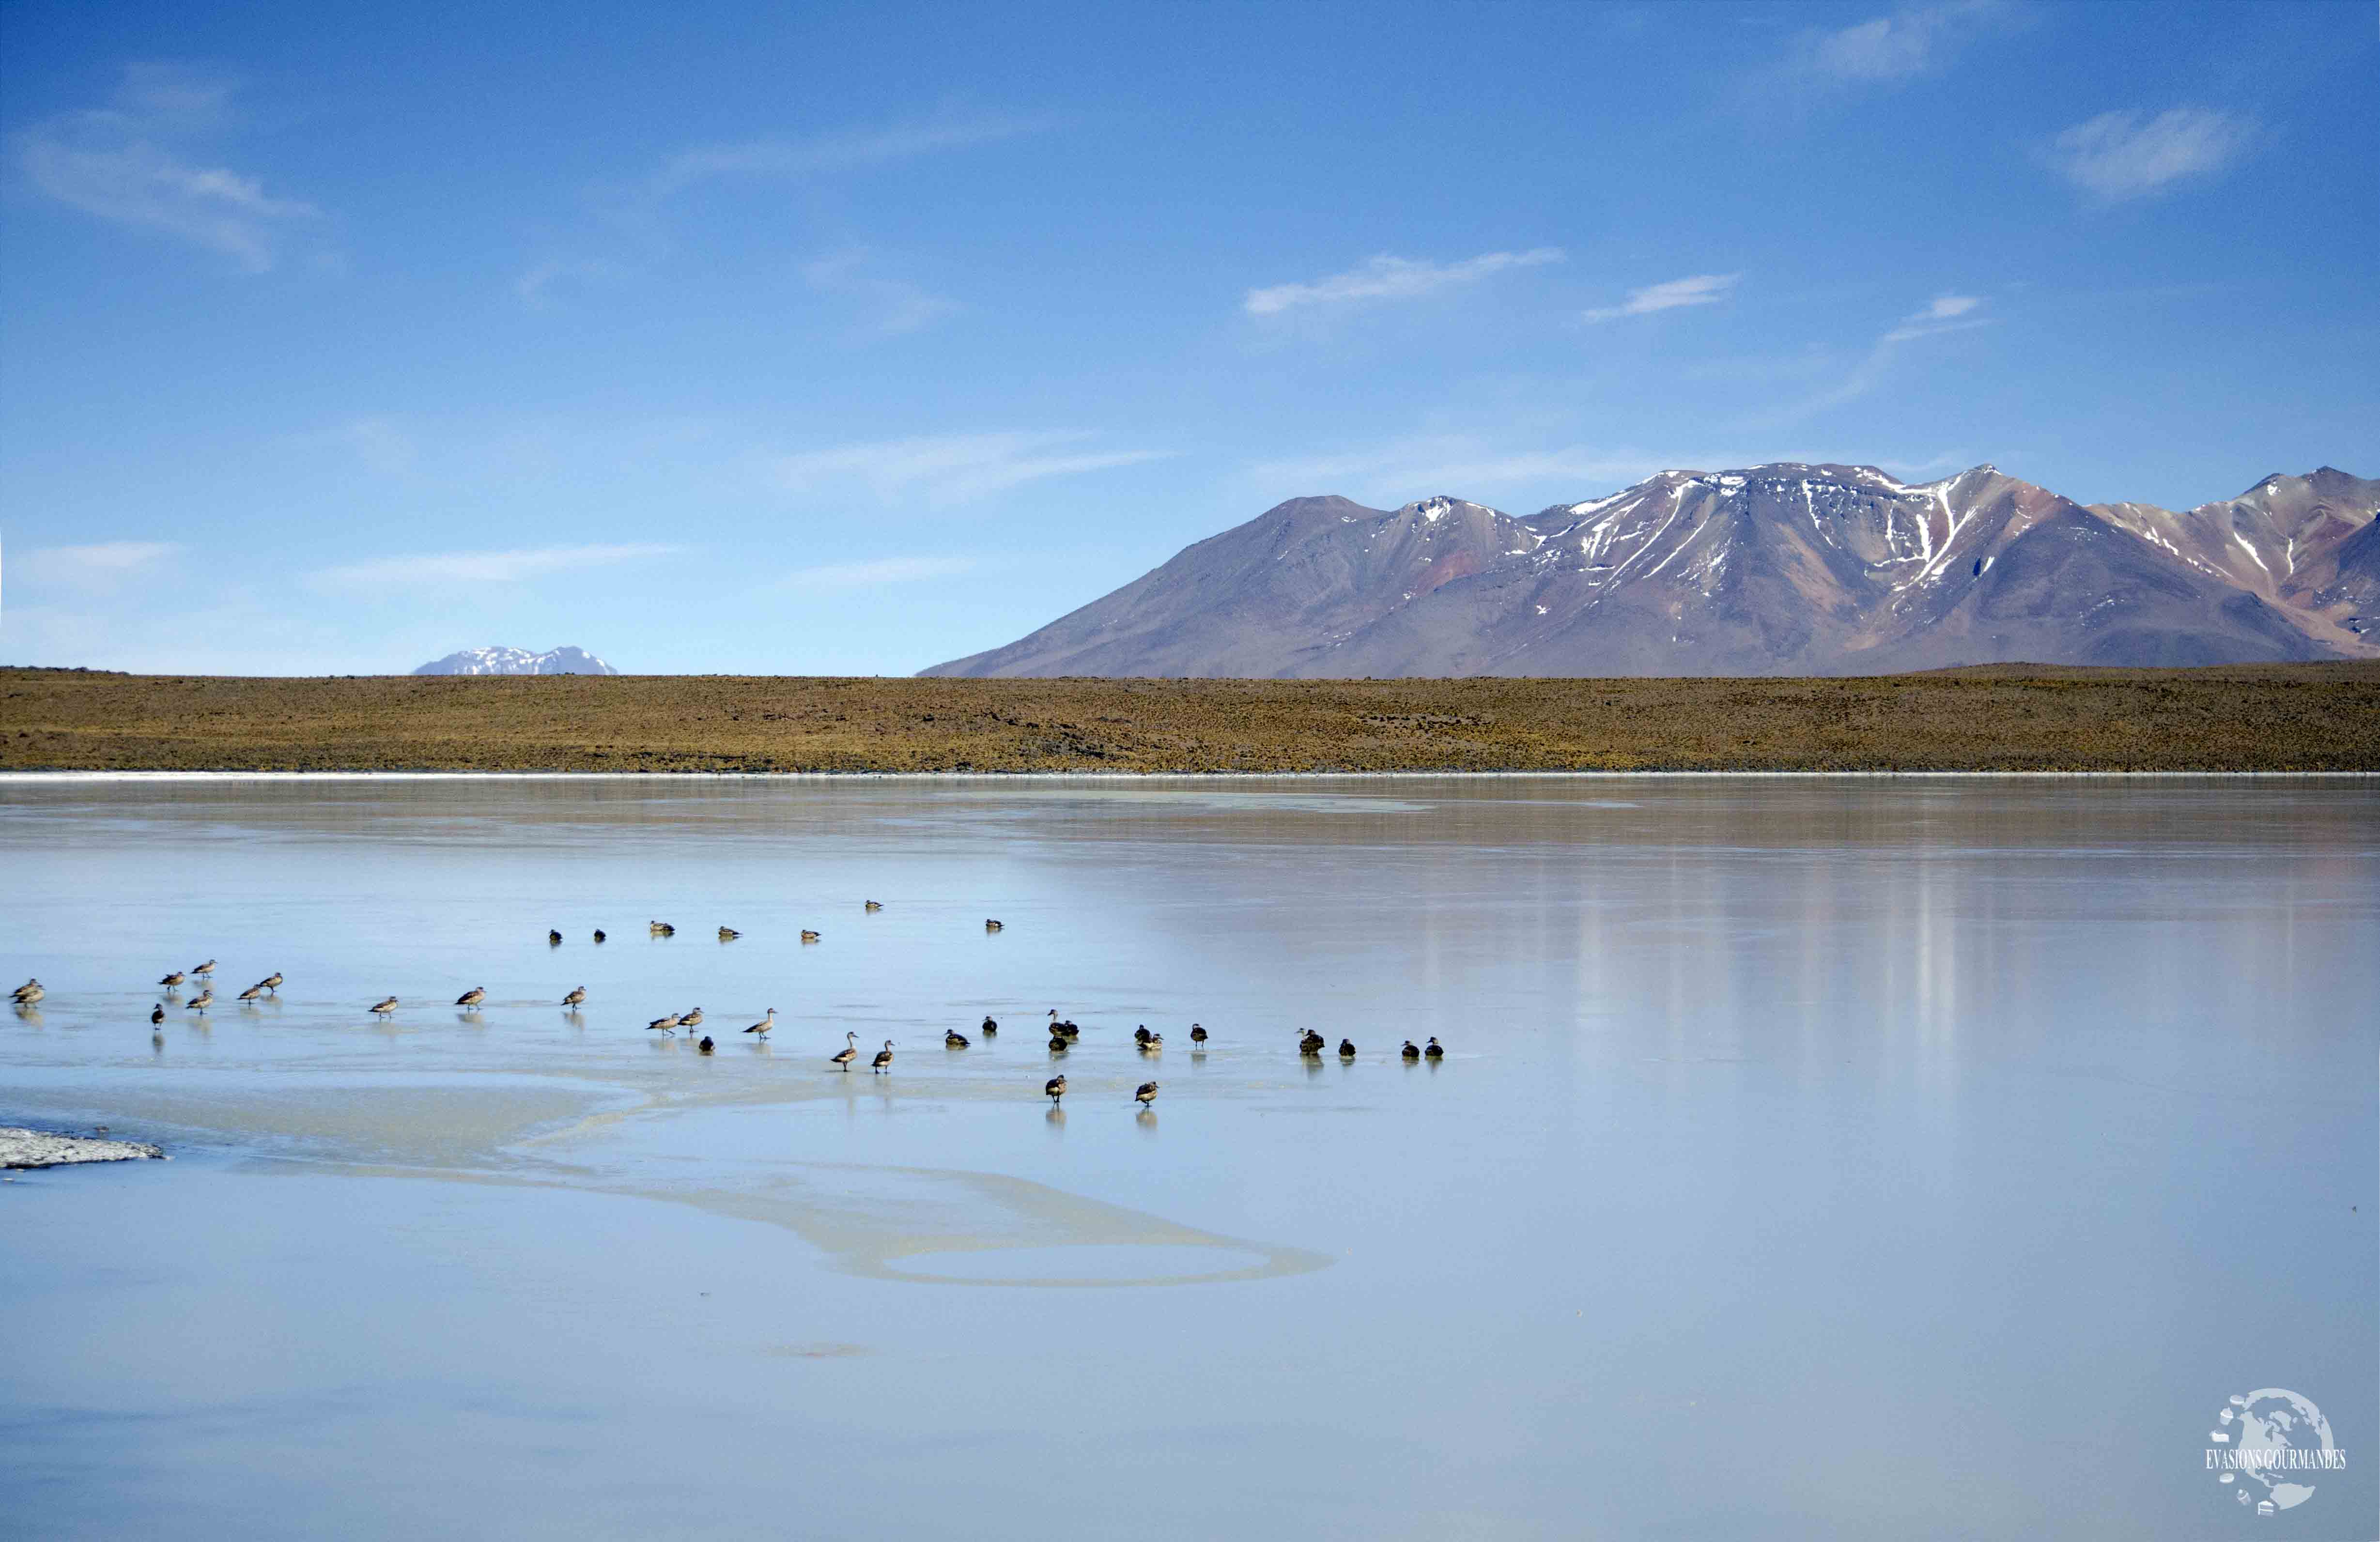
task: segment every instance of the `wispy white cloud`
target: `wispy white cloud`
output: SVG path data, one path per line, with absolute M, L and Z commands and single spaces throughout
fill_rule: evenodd
M 558 259 L 540 261 L 520 274 L 512 285 L 516 295 L 531 307 L 541 308 L 557 298 L 577 297 L 592 288 L 621 278 L 631 270 L 622 263 L 601 259 Z
M 109 106 L 68 113 L 39 122 L 14 137 L 15 159 L 32 187 L 60 203 L 111 223 L 154 230 L 225 255 L 250 273 L 273 267 L 289 233 L 321 212 L 304 200 L 268 194 L 261 178 L 197 159 L 186 142 L 220 133 L 227 125 L 232 81 L 172 65 L 131 65 Z
M 170 561 L 180 550 L 178 543 L 161 541 L 116 540 L 95 543 L 33 549 L 7 559 L 7 571 L 21 581 L 78 589 L 104 590 L 144 578 Z
M 820 565 L 795 570 L 780 580 L 780 588 L 816 590 L 863 589 L 934 579 L 969 572 L 980 565 L 976 557 L 953 556 L 898 557 Z
M 2051 166 L 2077 187 L 2103 201 L 2115 202 L 2157 194 L 2183 179 L 2217 175 L 2238 164 L 2255 149 L 2264 135 L 2257 120 L 2247 115 L 2201 108 L 2174 108 L 2148 119 L 2137 112 L 2109 112 L 2070 127 L 2055 138 L 2046 153 Z
M 1981 297 L 1947 293 L 1939 296 L 1886 333 L 1880 341 L 1886 344 L 1897 344 L 1940 332 L 1961 330 L 1989 324 L 1989 319 L 1972 315 L 1983 303 Z
M 1791 67 L 1804 77 L 1837 84 L 1893 83 L 1915 78 L 1944 67 L 1963 47 L 1984 35 L 2016 25 L 2022 13 L 2003 0 L 1950 0 L 1940 4 L 1910 6 L 1837 30 L 1807 33 L 1799 40 Z
M 939 506 L 967 503 L 1031 482 L 1168 458 L 1174 452 L 1152 450 L 1105 450 L 1091 445 L 1097 435 L 1084 431 L 1002 431 L 920 436 L 853 444 L 789 455 L 777 462 L 778 476 L 786 488 L 811 492 L 840 484 L 861 484 L 887 504 L 913 497 Z
M 682 549 L 664 542 L 574 545 L 519 550 L 447 552 L 388 556 L 319 569 L 306 575 L 306 583 L 318 589 L 431 589 L 460 585 L 513 583 L 563 573 L 668 556 Z
M 874 168 L 1050 131 L 1066 120 L 1051 115 L 946 113 L 906 123 L 795 137 L 770 137 L 689 146 L 589 190 L 606 232 L 587 241 L 589 251 L 618 250 L 624 238 L 637 253 L 632 262 L 601 255 L 548 257 L 528 267 L 512 284 L 516 296 L 535 308 L 661 264 L 679 243 L 673 228 L 684 218 L 672 203 L 713 185 L 798 182 Z M 875 292 L 883 331 L 917 330 L 951 312 L 954 304 L 905 285 Z M 832 267 L 818 279 L 804 275 L 815 285 L 837 276 Z
M 772 138 L 693 147 L 673 155 L 650 176 L 645 188 L 651 197 L 664 197 L 697 184 L 716 179 L 742 177 L 791 177 L 849 171 L 1045 131 L 1059 121 L 1047 115 L 978 115 L 944 116 L 909 124 L 793 139 Z
M 1541 248 L 1517 251 L 1494 251 L 1449 264 L 1385 255 L 1374 256 L 1357 268 L 1308 284 L 1293 283 L 1248 290 L 1242 308 L 1249 315 L 1276 315 L 1299 307 L 1418 298 L 1469 285 L 1505 271 L 1560 262 L 1566 254 L 1558 248 Z
M 1788 406 L 1765 420 L 1773 423 L 1794 422 L 1845 404 L 1869 393 L 1884 381 L 1898 354 L 1909 344 L 1924 337 L 1994 325 L 1992 318 L 1974 314 L 1985 303 L 1979 297 L 1943 293 L 1883 333 L 1860 359 L 1830 386 Z
M 1623 302 L 1616 307 L 1590 309 L 1583 313 L 1583 319 L 1593 323 L 1625 317 L 1648 314 L 1679 308 L 1714 303 L 1728 297 L 1742 275 L 1738 273 L 1695 275 L 1666 281 L 1631 290 Z
M 395 475 L 412 468 L 419 452 L 413 436 L 399 420 L 386 416 L 364 415 L 346 419 L 326 428 L 297 435 L 296 442 L 303 445 L 332 448 L 353 457 L 370 470 L 384 475 Z
M 957 302 L 930 294 L 913 285 L 870 271 L 870 256 L 864 249 L 855 249 L 802 265 L 802 279 L 814 292 L 850 298 L 861 312 L 860 326 L 877 335 L 898 335 L 917 332 L 964 310 Z

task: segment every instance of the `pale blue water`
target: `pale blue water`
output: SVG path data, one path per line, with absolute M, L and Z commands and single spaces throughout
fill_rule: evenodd
M 0 965 L 51 990 L 36 1012 L 0 1016 L 0 1120 L 163 1141 L 176 1161 L 26 1174 L 0 1189 L 0 1510 L 28 1536 L 746 1536 L 760 1533 L 1010 1536 L 2369 1537 L 2374 1528 L 2380 1312 L 2380 783 L 2345 779 L 1549 779 L 1105 782 L 0 780 Z M 2318 1402 L 2351 1461 L 2298 1509 L 2256 1520 L 2204 1465 L 2226 1396 L 2278 1385 Z M 151 980 L 213 955 L 222 1002 L 150 1034 Z M 1041 1099 L 1050 1007 L 1084 1025 L 1062 1111 Z M 828 1068 L 846 1032 L 897 1050 L 890 1076 Z M 700 1002 L 716 1054 L 642 1026 Z M 1310 1025 L 1361 1053 L 1301 1062 L 1293 1030 Z M 1395 1046 L 1436 1034 L 1449 1061 L 1408 1067 Z M 229 997 L 277 969 L 282 999 L 241 1009 Z M 782 1025 L 765 1043 L 736 1031 L 773 1004 Z

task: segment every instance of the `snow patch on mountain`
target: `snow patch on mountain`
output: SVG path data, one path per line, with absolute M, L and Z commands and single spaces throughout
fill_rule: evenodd
M 411 673 L 417 675 L 536 675 L 576 674 L 617 675 L 620 672 L 603 661 L 577 647 L 559 647 L 538 654 L 515 647 L 492 646 L 461 650 L 420 666 Z

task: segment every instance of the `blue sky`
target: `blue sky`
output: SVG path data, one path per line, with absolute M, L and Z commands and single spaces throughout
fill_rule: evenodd
M 1985 460 L 2074 497 L 2192 504 L 2324 463 L 2380 476 L 2379 125 L 2380 21 L 2373 3 L 2079 6 L 1982 0 L 1918 5 L 320 7 L 16 4 L 0 36 L 0 532 L 6 543 L 0 662 L 255 674 L 395 673 L 462 646 L 581 644 L 632 672 L 896 674 L 1008 640 L 1288 496 L 1335 492 L 1384 506 L 1443 492 L 1521 512 L 1609 492 L 1659 468 L 1791 458 L 1867 462 L 1923 480 Z

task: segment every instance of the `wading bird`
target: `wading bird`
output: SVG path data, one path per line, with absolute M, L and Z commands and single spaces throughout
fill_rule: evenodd
M 1136 1043 L 1145 1046 L 1148 1043 L 1152 1036 L 1145 1025 L 1139 1025 L 1135 1029 L 1134 1036 Z
M 1051 1077 L 1045 1083 L 1044 1093 L 1055 1105 L 1061 1101 L 1067 1088 L 1067 1078 L 1062 1075 Z
M 1338 1049 L 1339 1059 L 1349 1060 L 1355 1058 L 1357 1051 L 1351 1039 L 1342 1037 Z
M 29 977 L 28 981 L 11 993 L 12 1000 L 19 1005 L 30 1005 L 42 1000 L 47 993 L 37 978 Z
M 689 1030 L 698 1027 L 702 1024 L 704 1015 L 703 1009 L 698 1005 L 682 1016 L 679 1026 Z
M 856 1033 L 846 1032 L 846 1048 L 831 1057 L 831 1062 L 847 1072 L 856 1056 Z
M 157 983 L 170 990 L 178 988 L 185 982 L 186 977 L 183 972 L 176 971 L 161 977 Z
M 763 1020 L 748 1026 L 743 1031 L 747 1034 L 767 1035 L 773 1027 L 776 1010 L 772 1006 L 767 1010 Z
M 153 1006 L 150 1020 L 152 1027 L 161 1025 L 164 1019 L 165 1014 L 162 1002 Z
M 673 1014 L 651 1021 L 648 1025 L 648 1031 L 660 1031 L 674 1036 L 674 1031 L 681 1022 L 681 1015 Z
M 211 958 L 202 964 L 192 966 L 188 972 L 194 976 L 204 977 L 212 975 L 216 965 L 216 959 Z
M 565 1008 L 576 1008 L 583 1004 L 588 997 L 584 986 L 575 988 L 561 1000 L 560 1005 Z
M 475 987 L 459 996 L 455 1002 L 455 1006 L 470 1008 L 479 1006 L 484 1002 L 486 995 L 484 989 Z
M 1301 1053 L 1309 1056 L 1318 1056 L 1325 1046 L 1326 1040 L 1318 1033 L 1310 1029 L 1305 1032 L 1300 1040 L 1299 1047 Z
M 987 1014 L 979 1026 L 979 1032 L 986 1037 L 997 1036 L 998 1025 L 995 1019 Z
M 888 1070 L 893 1057 L 892 1041 L 888 1039 L 881 1050 L 872 1058 L 872 1070 L 879 1074 L 883 1074 Z
M 1151 1033 L 1147 1040 L 1139 1046 L 1141 1052 L 1147 1054 L 1161 1052 L 1162 1045 L 1162 1035 L 1156 1033 Z
M 1137 1088 L 1135 1095 L 1135 1101 L 1145 1108 L 1152 1103 L 1159 1091 L 1160 1084 L 1154 1081 L 1142 1083 Z
M 954 1029 L 948 1029 L 943 1039 L 946 1049 L 962 1050 L 969 1048 L 972 1041 L 965 1036 Z
M 398 999 L 392 995 L 373 1004 L 369 1010 L 374 1014 L 385 1016 L 392 1014 L 399 1006 Z
M 205 1013 L 214 1001 L 214 995 L 211 988 L 204 990 L 188 1002 L 186 1009 Z
M 1201 1024 L 1193 1022 L 1189 1035 L 1195 1050 L 1203 1048 L 1210 1036 Z
M 284 980 L 284 977 L 280 972 L 276 971 L 259 982 L 268 992 L 277 994 L 277 988 Z
M 264 988 L 261 982 L 245 990 L 238 994 L 237 1000 L 244 1002 L 256 1001 L 264 993 Z

